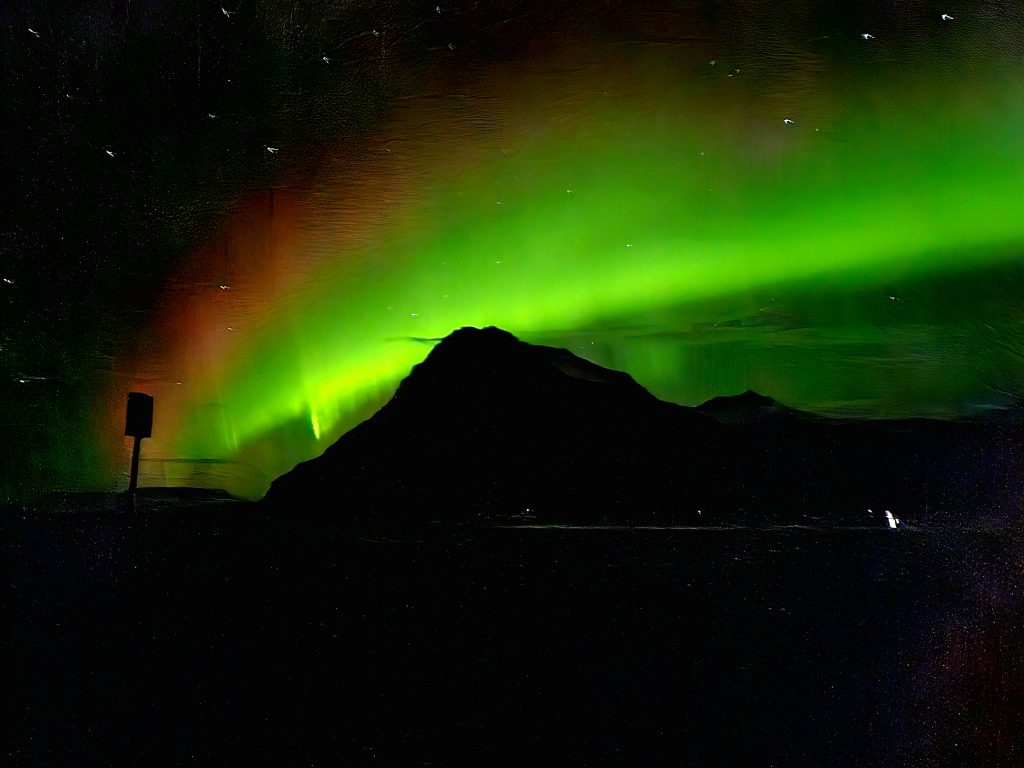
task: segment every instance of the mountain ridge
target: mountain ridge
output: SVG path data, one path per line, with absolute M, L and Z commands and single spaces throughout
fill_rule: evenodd
M 832 420 L 790 408 L 753 391 L 713 399 L 694 408 L 659 400 L 626 373 L 607 369 L 562 349 L 529 344 L 498 328 L 461 328 L 439 342 L 400 384 L 393 398 L 371 417 L 341 437 L 318 457 L 302 463 L 273 482 L 263 502 L 272 506 L 301 506 L 305 501 L 331 521 L 468 522 L 530 518 L 539 522 L 653 524 L 761 523 L 830 515 L 838 521 L 863 520 L 868 508 L 895 508 L 906 519 L 972 502 L 976 509 L 1009 508 L 1022 497 L 1019 423 L 1009 430 L 980 423 Z

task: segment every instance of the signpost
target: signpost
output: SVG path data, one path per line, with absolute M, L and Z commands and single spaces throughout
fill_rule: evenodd
M 128 493 L 134 495 L 137 487 L 141 440 L 152 435 L 153 404 L 153 397 L 147 394 L 136 392 L 128 392 L 125 435 L 134 437 Z

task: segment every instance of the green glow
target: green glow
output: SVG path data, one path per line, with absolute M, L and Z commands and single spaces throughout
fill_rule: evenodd
M 934 275 L 981 270 L 1012 258 L 1024 234 L 1022 204 L 1024 101 L 1007 98 L 969 109 L 952 104 L 910 104 L 882 130 L 855 122 L 816 131 L 814 123 L 776 124 L 761 130 L 757 146 L 743 145 L 735 134 L 702 127 L 687 103 L 594 111 L 473 167 L 440 170 L 433 190 L 364 255 L 344 242 L 337 245 L 341 267 L 325 267 L 311 277 L 309 289 L 276 307 L 273 319 L 236 345 L 203 396 L 220 404 L 223 428 L 212 432 L 196 410 L 184 415 L 175 450 L 186 457 L 226 457 L 288 423 L 300 420 L 318 441 L 349 425 L 357 409 L 383 400 L 428 348 L 409 339 L 440 337 L 463 325 L 498 325 L 528 340 L 546 339 L 606 321 L 713 303 L 726 316 L 772 286 L 844 295 L 889 280 L 907 284 Z M 712 393 L 685 378 L 678 345 L 654 346 L 643 355 L 611 356 L 644 383 L 677 402 Z M 844 389 L 844 382 L 813 373 L 822 361 L 803 358 L 799 373 L 820 388 L 823 401 Z M 284 468 L 318 451 L 313 443 L 283 458 Z M 799 393 L 792 381 L 778 380 L 770 394 Z M 785 349 L 792 335 L 771 340 Z

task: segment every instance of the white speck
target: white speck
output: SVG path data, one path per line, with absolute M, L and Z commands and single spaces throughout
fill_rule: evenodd
M 700 151 L 699 154 L 701 157 L 705 156 L 705 152 L 704 151 Z
M 322 57 L 322 61 L 327 64 L 331 63 L 331 59 L 327 56 L 326 55 Z
M 411 315 L 411 317 L 418 317 L 418 313 L 414 312 L 412 312 Z
M 227 330 L 231 332 L 235 331 L 235 328 L 233 327 L 228 326 L 227 329 Z
M 27 382 L 27 380 L 23 378 L 19 378 L 18 381 L 18 383 L 22 384 L 26 384 Z
M 222 7 L 221 8 L 222 12 L 225 17 L 230 19 L 230 17 L 236 12 L 234 11 L 229 11 Z
M 503 262 L 500 260 L 496 260 L 495 264 L 500 264 Z
M 783 120 L 784 124 L 788 125 L 792 125 L 795 124 L 795 121 L 789 118 L 784 118 Z
M 627 248 L 631 248 L 634 246 L 630 243 L 626 243 L 625 246 Z
M 375 28 L 374 30 L 373 28 L 372 33 L 375 37 L 379 36 L 380 33 Z
M 178 386 L 179 386 L 183 383 L 181 381 L 177 381 L 174 383 Z
M 455 47 L 453 43 L 449 43 L 448 46 L 449 50 L 455 50 Z
M 716 65 L 717 61 L 718 60 L 713 59 L 709 61 L 709 66 L 713 67 Z
M 940 15 L 943 21 L 947 21 L 955 19 L 951 15 L 944 13 Z
M 38 38 L 40 36 L 38 32 L 31 28 L 27 28 L 28 32 Z
M 496 201 L 496 205 L 502 205 L 502 202 L 500 201 Z
M 437 6 L 436 5 L 435 10 L 438 14 L 442 13 L 442 10 L 440 6 Z
M 889 295 L 888 297 L 890 301 L 897 301 L 899 300 L 897 296 L 893 295 Z
M 266 146 L 267 151 L 272 154 L 275 154 L 279 152 L 279 148 L 276 147 Z
M 3 281 L 4 282 L 13 285 L 14 281 L 15 280 L 5 277 L 4 276 Z
M 218 115 L 212 113 L 208 113 L 207 116 L 210 119 L 217 119 Z
M 105 150 L 105 153 L 112 158 L 115 157 L 115 153 L 113 151 L 109 150 Z
M 573 194 L 574 191 L 571 189 L 566 189 L 566 194 Z
M 869 33 L 862 33 L 861 35 L 862 39 L 867 40 L 875 39 L 874 38 L 874 36 Z
M 888 510 L 885 510 L 885 513 L 887 520 L 890 529 L 896 529 L 900 523 L 899 519 L 894 517 L 892 513 Z
M 227 284 L 221 284 L 217 287 L 222 290 L 229 290 L 231 287 Z

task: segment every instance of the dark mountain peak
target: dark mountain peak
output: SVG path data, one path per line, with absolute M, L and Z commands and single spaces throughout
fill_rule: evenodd
M 435 365 L 448 364 L 465 364 L 471 361 L 490 360 L 497 358 L 503 358 L 520 353 L 525 345 L 511 333 L 502 329 L 492 326 L 481 328 L 466 326 L 452 332 L 437 343 L 424 362 Z
M 777 405 L 776 401 L 770 397 L 760 394 L 750 388 L 740 394 L 729 398 L 725 398 L 741 404 L 759 407 L 772 407 Z
M 488 326 L 481 328 L 473 326 L 464 326 L 451 332 L 438 343 L 437 349 L 451 348 L 461 345 L 467 345 L 488 346 L 517 344 L 521 341 L 510 332 L 495 326 Z
M 698 411 L 725 423 L 737 423 L 775 419 L 787 416 L 810 416 L 780 404 L 772 398 L 749 389 L 737 395 L 716 397 L 698 406 Z
M 465 405 L 483 397 L 492 402 L 497 397 L 521 397 L 543 392 L 548 395 L 569 389 L 575 390 L 580 384 L 589 382 L 613 385 L 634 399 L 655 400 L 653 396 L 626 373 L 605 368 L 578 356 L 565 349 L 525 343 L 508 331 L 491 326 L 485 328 L 465 327 L 456 330 L 438 342 L 424 361 L 414 367 L 409 375 L 400 385 L 393 402 L 400 404 L 424 396 L 437 400 L 457 399 Z

